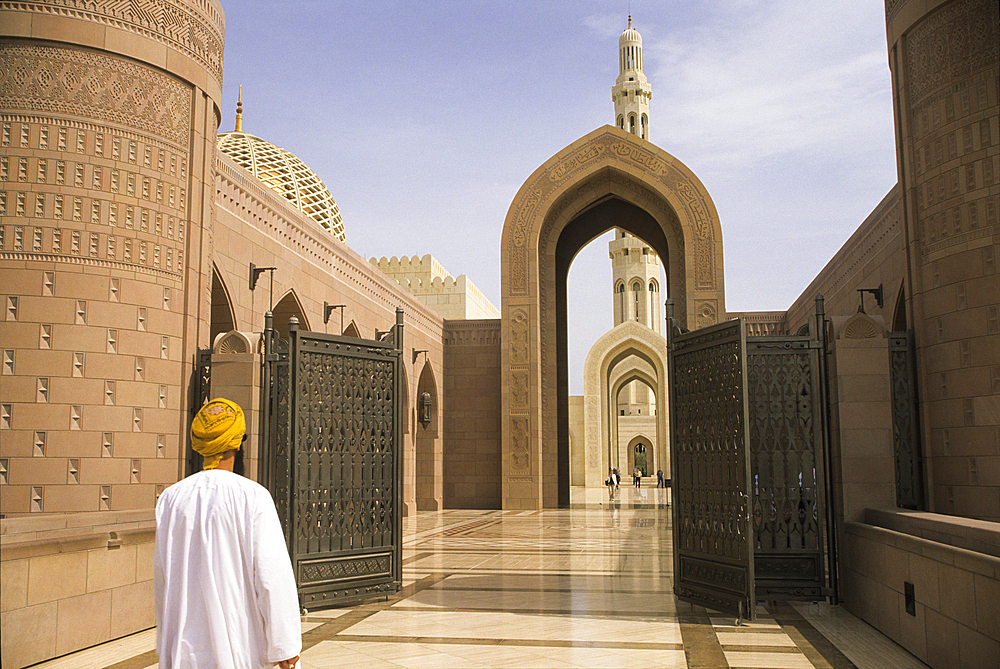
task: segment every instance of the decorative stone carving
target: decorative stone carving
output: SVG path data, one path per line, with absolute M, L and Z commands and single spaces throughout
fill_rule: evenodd
M 994 0 L 960 0 L 949 3 L 917 24 L 909 34 L 906 44 L 906 57 L 910 82 L 910 99 L 915 103 L 944 85 L 952 85 L 956 80 L 997 62 L 1000 52 L 1000 11 Z
M 530 474 L 530 448 L 528 431 L 529 419 L 525 417 L 513 417 L 510 424 L 511 430 L 510 475 L 516 475 Z
M 85 3 L 78 0 L 33 0 L 29 2 L 0 2 L 0 10 L 26 11 L 85 20 L 155 39 L 199 62 L 214 78 L 221 89 L 222 83 L 224 27 L 224 17 L 208 3 L 200 3 L 207 8 L 207 15 L 192 10 L 193 3 L 168 0 L 89 0 Z
M 234 330 L 227 333 L 221 333 L 216 336 L 216 340 L 213 349 L 213 353 L 218 354 L 245 354 L 254 352 L 258 348 L 257 344 L 261 337 L 259 334 L 238 332 Z
M 53 47 L 12 44 L 0 48 L 0 108 L 79 116 L 138 130 L 167 140 L 180 147 L 186 147 L 191 123 L 191 101 L 190 88 L 172 77 L 140 64 L 94 52 Z
M 858 313 L 846 320 L 840 328 L 840 339 L 869 339 L 886 336 L 884 328 L 871 317 L 863 313 Z
M 528 353 L 528 315 L 526 310 L 522 309 L 516 309 L 511 315 L 511 365 L 518 365 L 527 364 L 529 360 Z
M 718 323 L 717 314 L 717 304 L 715 300 L 700 300 L 696 302 L 696 327 L 701 328 Z

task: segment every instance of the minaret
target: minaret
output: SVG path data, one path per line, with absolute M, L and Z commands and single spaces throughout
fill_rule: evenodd
M 619 39 L 619 51 L 620 73 L 612 90 L 612 99 L 614 104 L 617 126 L 643 139 L 649 140 L 649 105 L 651 97 L 651 88 L 642 70 L 642 37 L 631 25 L 631 17 L 629 13 L 628 26 Z
M 614 321 L 615 327 L 627 320 L 634 321 L 651 328 L 658 334 L 662 334 L 660 263 L 658 255 L 640 239 L 620 229 L 615 229 L 615 239 L 609 243 L 609 255 L 613 265 Z M 631 25 L 631 17 L 629 13 L 628 26 L 619 39 L 620 73 L 612 90 L 617 126 L 644 139 L 649 140 L 649 102 L 651 98 L 651 87 L 642 71 L 642 38 Z M 620 392 L 618 399 L 619 415 L 653 415 L 656 406 L 655 395 L 641 382 L 632 382 Z
M 642 240 L 620 229 L 615 229 L 615 239 L 609 243 L 609 256 L 612 260 L 614 300 L 614 322 L 616 326 L 627 320 L 637 322 L 652 329 L 662 336 L 662 326 L 660 274 L 660 261 L 658 255 Z M 618 415 L 654 415 L 656 405 L 655 396 L 644 383 L 634 381 L 620 391 L 618 398 Z

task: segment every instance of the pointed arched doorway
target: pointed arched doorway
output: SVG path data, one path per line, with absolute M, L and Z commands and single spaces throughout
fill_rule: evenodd
M 569 503 L 568 361 L 566 327 L 566 279 L 571 262 L 580 249 L 607 229 L 618 228 L 643 239 L 663 260 L 666 272 L 666 295 L 674 300 L 679 321 L 692 328 L 714 323 L 725 310 L 721 228 L 713 202 L 696 176 L 677 159 L 652 144 L 608 125 L 571 144 L 535 171 L 515 196 L 505 220 L 501 249 L 502 313 L 503 439 L 502 485 L 504 509 L 533 509 Z

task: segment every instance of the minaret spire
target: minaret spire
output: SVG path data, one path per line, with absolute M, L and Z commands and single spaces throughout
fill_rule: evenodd
M 241 96 L 242 92 L 242 82 L 239 86 L 238 101 L 237 106 L 235 128 L 234 132 L 243 132 L 242 123 L 242 100 Z
M 651 88 L 643 72 L 642 62 L 642 37 L 632 26 L 631 12 L 629 7 L 628 26 L 619 37 L 619 51 L 620 73 L 612 90 L 612 98 L 615 110 L 615 122 L 617 127 L 649 141 L 649 103 L 652 95 Z

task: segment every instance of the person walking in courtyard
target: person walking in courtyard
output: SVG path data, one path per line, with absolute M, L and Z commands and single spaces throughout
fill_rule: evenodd
M 634 487 L 639 488 L 641 485 L 641 470 L 636 466 L 633 470 L 633 483 Z
M 617 486 L 616 476 L 614 470 L 611 468 L 609 468 L 608 477 L 605 482 L 608 487 L 609 491 L 609 500 L 614 500 L 614 493 Z
M 662 468 L 658 468 L 657 473 L 657 488 L 665 487 L 665 482 Z
M 269 668 L 294 669 L 302 646 L 296 583 L 274 502 L 266 488 L 233 472 L 237 451 L 246 437 L 245 417 L 239 405 L 224 399 L 214 399 L 203 406 L 191 423 L 192 447 L 204 457 L 204 470 L 167 488 L 157 501 L 154 570 L 157 643 L 160 669 L 250 669 Z

